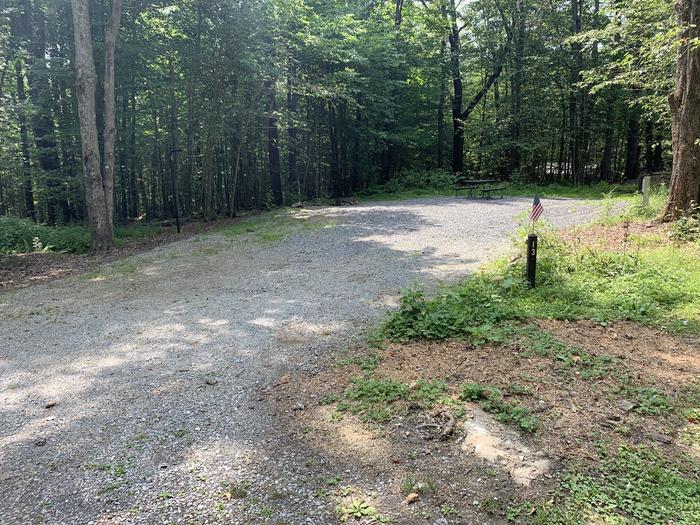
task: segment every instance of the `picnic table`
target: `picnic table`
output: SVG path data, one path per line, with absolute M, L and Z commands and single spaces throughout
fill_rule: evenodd
M 457 198 L 459 191 L 468 191 L 468 198 L 474 198 L 476 189 L 481 191 L 481 197 L 489 199 L 492 198 L 492 193 L 500 192 L 501 199 L 506 188 L 505 184 L 500 184 L 501 181 L 494 179 L 467 179 L 465 180 L 457 181 L 455 185 L 455 195 Z

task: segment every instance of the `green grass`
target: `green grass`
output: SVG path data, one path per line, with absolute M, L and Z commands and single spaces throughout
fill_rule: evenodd
M 324 217 L 302 215 L 297 210 L 286 209 L 260 215 L 256 217 L 245 219 L 239 222 L 215 230 L 216 233 L 229 237 L 240 237 L 244 236 L 262 244 L 274 243 L 294 233 L 333 227 L 335 222 Z
M 412 387 L 403 382 L 377 377 L 370 373 L 364 377 L 352 378 L 352 384 L 345 392 L 336 406 L 338 412 L 347 412 L 358 417 L 365 422 L 388 422 L 398 414 L 405 414 L 407 409 L 407 402 L 411 402 L 416 408 L 429 409 L 438 405 L 454 405 L 455 401 L 450 392 L 451 388 L 446 382 L 438 380 L 432 381 L 420 380 Z M 336 402 L 336 397 L 331 400 L 323 403 Z
M 690 220 L 672 227 L 677 229 L 673 242 L 659 236 L 651 242 L 646 238 L 632 239 L 623 253 L 567 245 L 545 228 L 540 240 L 537 288 L 529 289 L 523 279 L 524 261 L 499 261 L 460 283 L 447 285 L 430 297 L 422 289 L 405 290 L 398 309 L 390 314 L 383 327 L 385 336 L 394 341 L 459 339 L 475 344 L 507 342 L 518 346 L 526 357 L 548 358 L 564 376 L 571 374 L 584 381 L 595 381 L 606 395 L 631 401 L 633 418 L 684 416 L 688 423 L 678 438 L 689 447 L 700 445 L 699 391 L 672 395 L 661 388 L 626 371 L 624 361 L 565 343 L 527 321 L 533 319 L 592 320 L 603 326 L 618 320 L 627 320 L 680 332 L 700 334 L 700 248 L 696 236 L 696 223 Z M 542 499 L 512 506 L 505 512 L 509 521 L 546 525 L 585 525 L 700 524 L 700 474 L 697 463 L 689 458 L 679 466 L 677 456 L 664 457 L 661 450 L 626 445 L 582 466 L 567 466 L 555 492 Z M 460 400 L 476 402 L 498 419 L 530 432 L 537 429 L 538 422 L 525 406 L 511 400 L 491 384 L 468 383 L 461 386 Z M 655 191 L 648 207 L 641 206 L 640 197 L 629 193 L 602 199 L 606 210 L 599 222 L 607 224 L 648 220 L 656 216 L 667 198 L 663 191 Z M 527 389 L 508 387 L 507 395 L 527 395 Z M 623 213 L 615 212 L 615 205 L 622 200 L 628 201 Z
M 488 385 L 483 385 L 476 383 L 465 383 L 462 387 L 460 395 L 460 399 L 467 401 L 479 401 L 484 410 L 493 414 L 498 421 L 514 425 L 526 432 L 532 433 L 536 431 L 538 427 L 538 419 L 525 407 L 516 402 L 509 402 L 504 400 L 502 392 L 498 388 Z
M 602 201 L 608 199 L 629 201 L 636 197 L 637 186 L 633 184 L 620 185 L 616 184 L 600 183 L 594 185 L 578 186 L 559 184 L 536 185 L 532 184 L 507 184 L 504 196 L 532 197 L 536 194 L 545 198 L 572 198 L 593 201 Z M 354 196 L 363 201 L 403 200 L 426 197 L 454 196 L 454 186 L 451 182 L 447 185 L 393 191 L 379 187 L 369 190 L 359 192 Z
M 684 525 L 694 525 L 700 523 L 700 481 L 696 472 L 687 472 L 681 467 L 663 458 L 659 452 L 651 448 L 624 446 L 608 457 L 603 457 L 600 465 L 591 471 L 580 469 L 565 476 L 560 490 L 544 503 L 525 502 L 510 508 L 507 513 L 509 520 L 542 525 L 585 525 L 593 523 L 617 525 L 665 524 Z
M 615 253 L 585 249 L 575 250 L 555 240 L 541 240 L 538 264 L 538 286 L 531 290 L 523 280 L 524 268 L 522 261 L 512 265 L 503 261 L 457 284 L 444 287 L 435 297 L 429 297 L 420 289 L 407 290 L 402 297 L 399 309 L 391 314 L 384 327 L 385 335 L 392 340 L 403 341 L 414 339 L 466 339 L 477 345 L 488 341 L 499 342 L 509 337 L 513 322 L 531 318 L 572 320 L 589 319 L 603 323 L 619 320 L 630 320 L 680 331 L 700 333 L 700 260 L 698 247 L 694 245 L 641 248 L 635 253 Z
M 565 372 L 574 372 L 581 378 L 585 380 L 601 379 L 608 376 L 616 370 L 616 362 L 609 356 L 592 355 L 579 347 L 565 344 L 547 332 L 530 325 L 513 328 L 513 334 L 518 340 L 519 345 L 526 350 L 525 355 L 534 355 L 551 359 L 558 365 L 559 369 Z
M 555 183 L 543 185 L 531 184 L 509 184 L 506 194 L 516 196 L 532 196 L 536 194 L 541 197 L 552 198 L 574 198 L 588 200 L 597 200 L 615 198 L 627 198 L 631 197 L 636 193 L 638 188 L 637 184 L 612 184 L 604 182 L 600 182 L 592 185 L 572 185 Z

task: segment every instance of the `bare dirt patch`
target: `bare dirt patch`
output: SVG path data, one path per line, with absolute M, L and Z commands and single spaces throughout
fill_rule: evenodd
M 575 247 L 582 246 L 594 249 L 605 249 L 605 251 L 617 251 L 617 252 L 634 250 L 636 246 L 654 246 L 666 244 L 669 240 L 669 225 L 652 222 L 624 222 L 619 224 L 609 225 L 602 224 L 588 225 L 583 228 L 574 228 L 557 233 L 560 238 Z
M 377 351 L 356 347 L 312 377 L 288 377 L 268 392 L 285 416 L 283 426 L 311 449 L 323 451 L 324 456 L 351 463 L 366 477 L 376 476 L 386 480 L 387 492 L 373 502 L 397 516 L 400 523 L 420 523 L 421 513 L 448 518 L 450 523 L 498 523 L 508 506 L 522 499 L 542 498 L 552 490 L 559 474 L 576 465 L 592 466 L 600 460 L 600 448 L 632 443 L 660 448 L 666 456 L 687 465 L 692 448 L 682 439 L 688 422 L 683 415 L 683 403 L 700 378 L 700 346 L 698 342 L 625 321 L 607 326 L 590 322 L 541 321 L 537 327 L 572 351 L 565 355 L 541 355 L 525 338 L 505 346 L 474 347 L 459 341 L 389 344 Z M 336 410 L 354 378 L 369 376 L 402 383 L 415 390 L 421 381 L 442 381 L 449 385 L 449 394 L 455 402 L 448 408 L 459 420 L 446 440 L 440 437 L 445 421 L 418 403 L 403 400 L 392 403 L 393 416 L 387 423 L 362 422 L 358 416 Z M 537 430 L 531 435 L 497 421 L 474 402 L 459 402 L 459 387 L 466 383 L 490 385 L 501 390 L 505 401 L 524 407 L 537 418 Z M 435 490 L 422 492 L 417 503 L 403 504 L 402 479 L 431 480 Z

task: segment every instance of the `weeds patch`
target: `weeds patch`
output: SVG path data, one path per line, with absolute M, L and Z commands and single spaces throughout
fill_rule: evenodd
M 279 211 L 244 220 L 231 225 L 218 229 L 214 232 L 229 237 L 245 236 L 256 242 L 263 244 L 273 243 L 295 233 L 333 227 L 336 223 L 324 217 L 309 215 L 304 215 L 294 210 Z
M 52 227 L 35 223 L 29 220 L 11 217 L 0 217 L 0 254 L 10 254 L 34 252 L 64 252 L 85 253 L 89 251 L 91 246 L 90 234 L 86 225 L 71 225 Z M 133 240 L 154 236 L 159 234 L 164 230 L 160 225 L 147 223 L 136 223 L 126 226 L 116 227 L 114 233 L 116 246 L 122 246 Z
M 475 383 L 467 383 L 462 386 L 460 398 L 466 401 L 478 401 L 484 410 L 493 414 L 497 420 L 506 423 L 511 424 L 526 432 L 531 433 L 535 432 L 538 427 L 538 419 L 526 407 L 514 402 L 508 402 L 504 400 L 501 390 L 492 386 Z
M 631 524 L 673 523 L 677 525 L 690 525 L 700 523 L 700 481 L 692 474 L 684 472 L 682 468 L 663 459 L 657 451 L 649 448 L 624 446 L 609 457 L 604 457 L 599 467 L 591 472 L 580 471 L 569 475 L 564 479 L 561 490 L 545 503 L 534 504 L 527 502 L 511 507 L 507 512 L 507 519 L 528 523 L 554 525 L 584 525 L 590 523 Z
M 647 324 L 660 325 L 679 331 L 700 333 L 700 259 L 692 248 L 683 249 L 667 247 L 644 250 L 636 254 L 598 252 L 588 249 L 575 250 L 562 243 L 552 241 L 542 246 L 538 269 L 538 287 L 529 289 L 522 278 L 524 271 L 523 263 L 509 264 L 502 262 L 457 284 L 445 287 L 438 295 L 428 298 L 421 289 L 407 290 L 402 296 L 399 309 L 391 314 L 384 326 L 385 337 L 395 341 L 406 341 L 416 339 L 463 339 L 477 345 L 489 342 L 500 343 L 510 338 L 513 323 L 528 318 L 558 319 L 562 320 L 589 319 L 601 322 L 629 320 Z M 578 356 L 595 375 L 601 363 L 586 362 L 585 356 Z
M 613 358 L 609 356 L 599 356 L 590 354 L 578 347 L 565 344 L 547 332 L 530 325 L 526 325 L 513 331 L 519 338 L 519 344 L 525 348 L 527 355 L 535 355 L 552 359 L 562 370 L 573 371 L 581 378 L 587 380 L 599 379 L 609 376 L 615 368 L 616 364 Z

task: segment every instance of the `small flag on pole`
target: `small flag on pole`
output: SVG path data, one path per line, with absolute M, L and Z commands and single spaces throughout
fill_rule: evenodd
M 539 219 L 543 212 L 543 206 L 538 196 L 535 195 L 532 208 L 530 215 L 530 219 L 533 223 Z

